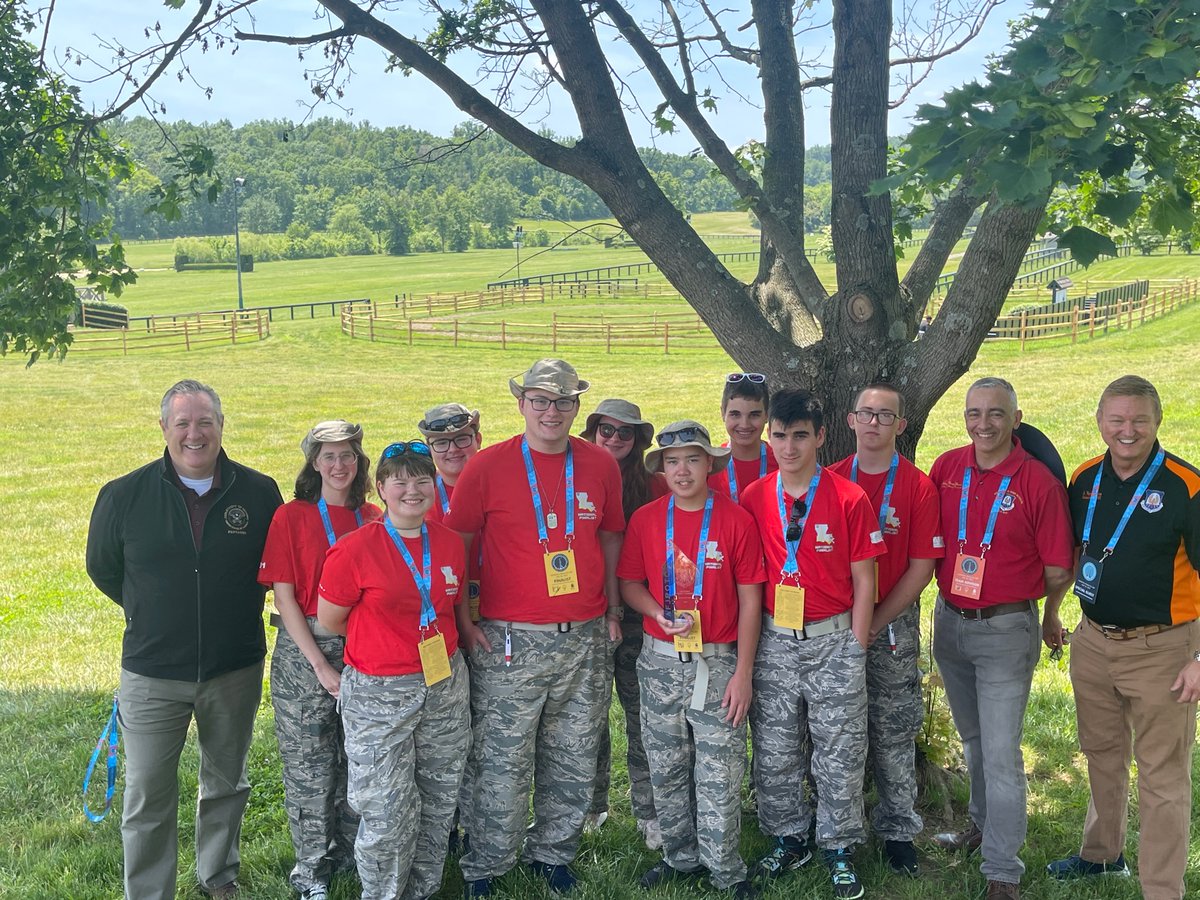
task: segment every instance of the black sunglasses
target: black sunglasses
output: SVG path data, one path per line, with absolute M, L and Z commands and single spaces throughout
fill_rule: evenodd
M 702 436 L 703 432 L 699 428 L 693 427 L 688 427 L 673 431 L 661 433 L 657 436 L 657 442 L 660 447 L 666 447 L 676 443 L 685 444 L 695 441 L 698 436 Z
M 602 423 L 597 426 L 597 433 L 605 438 L 611 438 L 615 435 L 622 441 L 631 440 L 635 434 L 635 430 L 634 426 L 627 425 L 615 426 L 609 423 Z
M 726 378 L 727 383 L 737 383 L 746 380 L 756 384 L 764 384 L 766 380 L 766 375 L 759 373 L 753 373 L 735 372 L 727 375 Z
M 791 516 L 788 521 L 786 533 L 786 540 L 789 542 L 794 542 L 800 539 L 800 528 L 799 523 L 800 519 L 804 518 L 807 512 L 807 508 L 805 500 L 799 498 L 794 501 Z
M 472 420 L 469 414 L 462 413 L 451 416 L 437 419 L 423 423 L 426 431 L 441 432 L 449 430 L 456 430 L 466 426 Z
M 431 457 L 431 451 L 429 446 L 425 442 L 415 440 L 407 442 L 395 442 L 387 446 L 384 450 L 382 456 L 385 459 L 390 459 L 407 454 L 427 457 Z

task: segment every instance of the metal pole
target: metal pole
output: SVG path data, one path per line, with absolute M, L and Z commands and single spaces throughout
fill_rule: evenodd
M 239 197 L 245 182 L 245 178 L 239 177 L 234 179 L 235 248 L 238 295 L 238 310 L 244 309 L 244 304 L 242 280 L 242 259 L 240 251 L 240 235 L 238 206 L 239 208 Z

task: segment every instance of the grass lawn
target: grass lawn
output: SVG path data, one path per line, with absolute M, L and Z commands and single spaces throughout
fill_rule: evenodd
M 296 445 L 316 420 L 340 416 L 365 424 L 367 451 L 373 455 L 389 440 L 412 437 L 423 409 L 444 399 L 460 399 L 482 409 L 485 441 L 507 437 L 521 427 L 506 379 L 528 367 L 536 351 L 474 353 L 349 341 L 338 334 L 336 320 L 277 322 L 268 341 L 182 353 L 154 352 L 122 358 L 70 357 L 25 368 L 19 359 L 0 360 L 0 405 L 8 449 L 0 483 L 5 502 L 0 561 L 0 713 L 0 896 L 27 898 L 112 898 L 120 894 L 119 815 L 93 827 L 81 816 L 78 786 L 119 677 L 120 612 L 90 585 L 83 568 L 83 550 L 90 507 L 101 484 L 161 454 L 156 408 L 163 390 L 180 377 L 197 377 L 218 387 L 226 409 L 225 445 L 234 458 L 275 476 L 287 494 L 301 459 Z M 1194 307 L 1139 329 L 1070 348 L 985 346 L 969 377 L 999 373 L 1016 383 L 1027 418 L 1051 433 L 1070 468 L 1101 448 L 1092 418 L 1099 387 L 1120 374 L 1135 371 L 1156 381 L 1165 403 L 1164 443 L 1183 457 L 1200 461 L 1200 410 L 1195 401 L 1195 373 L 1200 367 L 1200 308 Z M 1077 849 L 1087 796 L 1065 665 L 1044 662 L 1036 677 L 1025 736 L 1031 803 L 1026 898 L 1137 898 L 1136 881 L 1061 888 L 1040 873 L 1046 861 Z M 629 396 L 656 423 L 694 416 L 717 430 L 720 378 L 733 364 L 717 349 L 664 357 L 575 352 L 568 356 L 594 385 L 583 411 L 605 396 Z M 291 898 L 286 879 L 291 860 L 270 706 L 265 696 L 250 760 L 254 791 L 243 834 L 243 883 L 250 898 Z M 637 875 L 656 859 L 641 846 L 629 810 L 623 764 L 615 765 L 612 821 L 585 840 L 577 866 L 584 879 L 583 900 L 633 897 Z M 271 302 L 409 289 L 416 274 L 399 283 L 388 259 L 374 257 L 296 266 L 271 286 Z M 859 851 L 860 870 L 872 898 L 979 897 L 984 886 L 975 861 L 959 860 L 921 845 L 925 877 L 915 883 L 887 875 L 872 846 Z M 964 379 L 935 410 L 926 428 L 919 462 L 927 467 L 938 452 L 964 443 L 960 412 Z M 199 898 L 190 874 L 196 757 L 190 744 L 181 771 L 181 897 Z M 212 285 L 202 305 L 188 292 L 145 300 L 146 306 L 184 308 L 229 306 L 232 272 L 162 275 Z M 771 889 L 768 898 L 827 897 L 826 877 L 816 866 Z M 767 846 L 749 815 L 743 834 L 743 853 L 752 860 Z M 542 888 L 514 874 L 503 897 L 545 897 Z M 962 820 L 962 787 L 954 797 L 959 821 L 939 820 L 940 800 L 931 805 L 927 832 Z M 429 254 L 428 281 L 459 281 L 437 273 L 448 260 Z M 452 865 L 441 897 L 456 897 L 462 883 Z M 347 880 L 334 886 L 338 900 L 357 896 Z M 451 261 L 466 267 L 483 254 L 462 254 Z M 675 887 L 657 895 L 680 898 L 693 893 Z M 1130 851 L 1136 851 L 1137 818 L 1131 822 Z M 271 277 L 265 265 L 251 279 Z M 1200 859 L 1193 843 L 1193 872 Z

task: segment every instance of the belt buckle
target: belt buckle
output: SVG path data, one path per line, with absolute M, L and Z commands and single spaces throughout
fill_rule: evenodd
M 677 655 L 681 663 L 689 663 L 693 662 L 693 652 L 678 652 Z
M 560 622 L 555 624 L 559 633 L 567 633 L 571 632 L 572 628 L 571 622 Z
M 1097 624 L 1104 638 L 1112 640 L 1125 640 L 1125 629 L 1111 625 Z

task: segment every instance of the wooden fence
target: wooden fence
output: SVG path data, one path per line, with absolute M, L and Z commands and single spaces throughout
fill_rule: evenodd
M 157 322 L 152 330 L 122 328 L 98 330 L 85 328 L 72 329 L 73 339 L 69 354 L 86 353 L 114 353 L 122 355 L 148 350 L 178 350 L 189 351 L 222 344 L 237 344 L 261 341 L 270 335 L 270 321 L 267 313 L 260 310 L 245 310 L 238 312 L 192 314 L 173 322 L 165 321 Z

